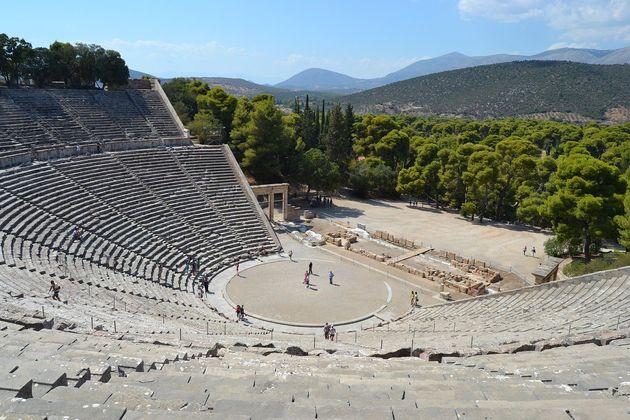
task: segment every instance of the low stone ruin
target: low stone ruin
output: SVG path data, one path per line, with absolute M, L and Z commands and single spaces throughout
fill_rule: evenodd
M 399 238 L 386 232 L 378 230 L 371 234 L 372 238 L 382 240 L 404 248 L 413 250 L 417 248 L 414 242 L 403 238 Z
M 351 245 L 352 244 L 357 242 L 357 236 L 353 233 L 346 231 L 341 232 L 337 232 L 327 233 L 325 236 L 325 241 L 340 247 L 344 247 L 346 249 L 350 249 Z
M 468 277 L 464 274 L 460 274 L 432 268 L 428 268 L 424 270 L 419 269 L 400 263 L 395 263 L 391 261 L 387 264 L 409 273 L 432 281 L 440 284 L 452 290 L 472 296 L 478 296 L 486 293 L 486 289 L 487 283 L 481 279 Z

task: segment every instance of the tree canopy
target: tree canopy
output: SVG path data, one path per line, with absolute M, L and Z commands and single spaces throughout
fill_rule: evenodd
M 40 87 L 56 82 L 64 82 L 66 86 L 76 88 L 92 88 L 98 85 L 105 87 L 113 87 L 126 85 L 129 77 L 129 70 L 121 56 L 117 51 L 105 49 L 98 45 L 78 43 L 74 44 L 55 41 L 49 48 L 32 48 L 31 44 L 20 38 L 12 37 L 2 33 L 0 37 L 0 75 L 7 85 L 13 85 L 28 84 Z
M 295 100 L 291 110 L 280 110 L 271 95 L 260 95 L 251 99 L 234 97 L 218 88 L 211 89 L 203 83 L 175 79 L 164 86 L 179 112 L 189 117 L 191 132 L 199 121 L 230 128 L 227 140 L 244 170 L 259 182 L 289 182 L 310 189 L 328 191 L 338 186 L 348 187 L 361 196 L 392 197 L 404 195 L 456 210 L 480 223 L 487 219 L 553 228 L 560 242 L 575 250 L 577 243 L 587 259 L 601 239 L 619 239 L 623 245 L 630 246 L 630 198 L 626 195 L 624 208 L 625 179 L 630 177 L 630 123 L 615 125 L 586 124 L 582 125 L 539 120 L 514 119 L 498 120 L 468 120 L 455 118 L 416 117 L 401 115 L 355 115 L 351 106 L 334 103 L 312 103 L 309 97 Z

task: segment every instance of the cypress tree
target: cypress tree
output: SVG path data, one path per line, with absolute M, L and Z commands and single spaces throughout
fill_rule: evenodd
M 294 100 L 294 113 L 299 115 L 300 113 L 299 97 L 298 99 L 297 95 Z
M 322 105 L 321 120 L 320 135 L 323 136 L 325 132 L 326 110 L 325 112 L 325 100 L 322 100 Z
M 320 121 L 320 115 L 319 106 L 316 106 L 315 124 L 316 126 L 316 137 L 318 140 L 321 133 L 319 121 Z

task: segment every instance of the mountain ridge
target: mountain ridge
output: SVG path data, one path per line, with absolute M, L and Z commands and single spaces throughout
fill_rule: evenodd
M 630 47 L 611 50 L 605 50 L 570 48 L 562 48 L 544 51 L 533 55 L 505 54 L 495 54 L 483 56 L 470 56 L 457 52 L 452 52 L 436 57 L 417 61 L 403 68 L 382 77 L 367 79 L 356 78 L 345 74 L 324 69 L 314 68 L 307 69 L 300 72 L 288 79 L 275 85 L 289 89 L 323 91 L 322 86 L 334 86 L 337 92 L 359 91 L 369 89 L 412 78 L 440 72 L 483 65 L 496 64 L 507 62 L 536 60 L 567 61 L 589 64 L 630 64 Z M 317 83 L 312 82 L 317 79 Z
M 514 62 L 492 64 L 437 73 L 401 81 L 339 98 L 340 102 L 352 103 L 358 113 L 404 113 L 418 115 L 454 116 L 483 119 L 487 118 L 526 117 L 546 116 L 552 118 L 580 121 L 594 120 L 613 121 L 630 121 L 630 65 L 602 65 L 578 63 L 565 61 L 527 60 Z

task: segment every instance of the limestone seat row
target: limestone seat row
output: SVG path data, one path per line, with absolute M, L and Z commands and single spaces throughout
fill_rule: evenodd
M 158 93 L 153 90 L 138 90 L 132 89 L 117 91 L 62 89 L 2 88 L 0 92 L 0 150 L 18 148 L 25 145 L 34 146 L 81 143 L 121 139 L 138 139 L 180 137 L 183 135 Z

